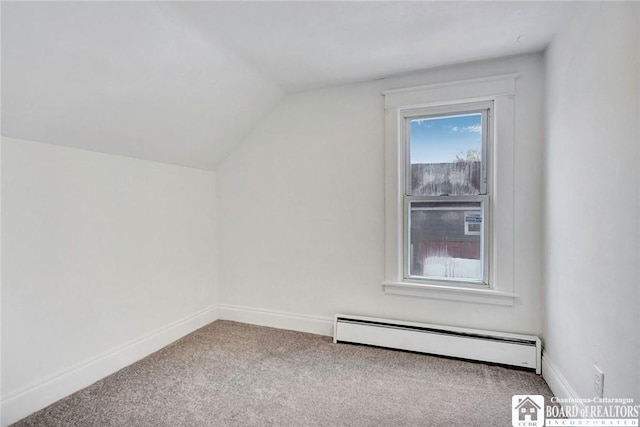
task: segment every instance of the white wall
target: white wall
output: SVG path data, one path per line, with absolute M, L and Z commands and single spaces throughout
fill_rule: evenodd
M 297 313 L 327 318 L 339 312 L 513 332 L 538 334 L 542 331 L 541 282 L 541 233 L 543 106 L 543 63 L 541 55 L 530 55 L 439 69 L 401 77 L 307 92 L 287 97 L 254 131 L 241 147 L 232 153 L 218 168 L 218 218 L 220 257 L 220 303 L 271 312 Z M 517 80 L 515 162 L 515 291 L 522 296 L 515 306 L 508 307 L 386 295 L 382 291 L 384 256 L 384 116 L 382 90 L 387 89 L 481 77 L 515 72 L 522 73 Z
M 583 4 L 573 20 L 554 41 L 546 55 L 547 77 L 547 121 L 545 215 L 545 285 L 546 323 L 544 332 L 545 356 L 565 378 L 567 391 L 582 397 L 593 397 L 594 363 L 605 372 L 604 395 L 610 397 L 633 397 L 640 400 L 639 301 L 639 179 L 639 22 L 638 3 Z
M 7 138 L 3 138 L 2 145 L 2 268 L 2 398 L 4 423 L 37 409 L 49 400 L 54 400 L 159 348 L 193 328 L 213 320 L 208 312 L 216 303 L 217 284 L 215 216 L 215 174 L 211 172 Z

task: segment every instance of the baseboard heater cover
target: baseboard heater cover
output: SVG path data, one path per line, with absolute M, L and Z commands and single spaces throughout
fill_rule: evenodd
M 541 373 L 541 341 L 537 336 L 525 335 L 443 326 L 340 314 L 335 315 L 334 333 L 334 343 L 353 343 L 439 355 L 533 369 L 539 374 Z

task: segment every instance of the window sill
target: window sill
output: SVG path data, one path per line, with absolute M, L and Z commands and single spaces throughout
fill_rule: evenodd
M 466 302 L 507 306 L 513 306 L 515 302 L 519 297 L 518 294 L 490 289 L 475 289 L 471 288 L 430 284 L 403 282 L 382 282 L 383 289 L 386 294 L 418 297 Z

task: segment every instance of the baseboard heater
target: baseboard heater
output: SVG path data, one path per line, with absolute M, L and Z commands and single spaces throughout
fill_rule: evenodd
M 489 331 L 399 321 L 341 314 L 335 316 L 334 335 L 334 343 L 355 343 L 452 357 L 534 369 L 537 374 L 541 374 L 541 341 L 537 336 L 523 335 Z

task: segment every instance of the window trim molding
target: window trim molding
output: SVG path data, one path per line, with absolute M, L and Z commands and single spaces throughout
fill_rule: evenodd
M 514 191 L 515 179 L 514 170 L 515 106 L 516 80 L 520 74 L 502 75 L 389 90 L 383 92 L 385 104 L 385 275 L 382 284 L 384 292 L 388 294 L 503 305 L 513 305 L 519 297 L 515 292 L 514 277 Z M 493 139 L 489 161 L 491 165 L 489 179 L 492 184 L 492 192 L 488 208 L 491 213 L 489 228 L 491 235 L 489 288 L 470 287 L 463 284 L 441 284 L 434 282 L 404 279 L 404 181 L 405 177 L 403 120 L 407 110 L 458 105 L 484 101 L 493 101 L 494 110 L 492 119 Z

